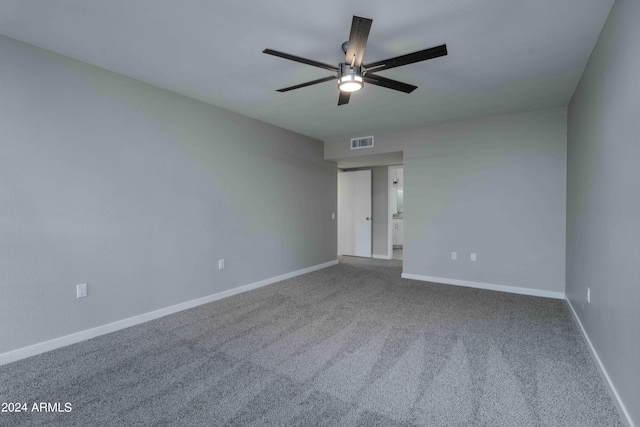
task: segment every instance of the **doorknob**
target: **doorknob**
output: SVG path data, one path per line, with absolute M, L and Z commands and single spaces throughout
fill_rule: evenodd
M 366 217 L 366 220 L 370 220 L 370 217 Z

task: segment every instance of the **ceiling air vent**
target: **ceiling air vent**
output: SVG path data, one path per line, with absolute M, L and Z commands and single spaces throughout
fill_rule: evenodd
M 373 136 L 367 136 L 369 137 L 353 138 L 351 140 L 351 149 L 357 149 L 368 148 L 373 147 L 373 143 L 374 139 Z

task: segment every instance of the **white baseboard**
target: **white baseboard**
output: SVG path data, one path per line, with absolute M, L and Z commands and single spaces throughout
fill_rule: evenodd
M 328 262 L 285 274 L 249 284 L 200 298 L 174 305 L 93 328 L 25 347 L 0 354 L 0 366 L 9 363 L 73 344 L 139 324 L 211 302 L 294 277 L 338 264 L 338 260 Z
M 376 259 L 380 259 L 389 260 L 393 258 L 388 256 L 389 255 L 384 255 L 372 254 L 372 258 Z
M 566 301 L 569 307 L 573 317 L 578 326 L 590 352 L 592 357 L 605 380 L 606 385 L 614 402 L 625 419 L 622 420 L 626 422 L 629 427 L 635 427 L 635 426 L 625 406 L 622 402 L 618 393 L 598 355 L 587 334 L 569 299 L 567 297 Z
M 402 273 L 401 278 L 410 279 L 459 286 L 490 290 L 510 293 L 527 295 L 559 299 L 565 299 L 565 292 L 560 292 L 548 291 L 530 288 L 525 288 L 510 286 L 485 283 L 445 278 Z

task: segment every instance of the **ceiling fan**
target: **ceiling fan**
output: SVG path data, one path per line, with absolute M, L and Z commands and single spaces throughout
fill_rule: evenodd
M 353 16 L 349 40 L 342 44 L 342 49 L 345 54 L 345 61 L 335 66 L 300 57 L 270 49 L 265 49 L 263 53 L 325 69 L 335 72 L 335 75 L 276 90 L 281 93 L 328 81 L 337 79 L 340 92 L 338 105 L 343 105 L 348 103 L 352 92 L 362 89 L 365 82 L 371 84 L 407 93 L 410 93 L 418 87 L 377 75 L 378 72 L 389 69 L 447 55 L 446 44 L 396 57 L 364 65 L 362 61 L 371 25 L 372 19 Z

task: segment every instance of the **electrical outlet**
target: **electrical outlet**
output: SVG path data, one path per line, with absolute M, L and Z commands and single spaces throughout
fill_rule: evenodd
M 590 288 L 587 288 L 587 301 L 590 305 Z
M 335 213 L 332 213 L 332 219 L 335 219 Z
M 85 283 L 83 284 L 78 284 L 76 287 L 76 297 L 78 298 L 82 298 L 87 296 L 87 284 Z
M 476 254 L 477 253 L 471 253 L 470 257 L 470 261 L 475 262 L 476 262 L 477 259 Z
M 457 252 L 451 252 L 451 260 L 457 260 Z
M 218 262 L 218 268 L 219 270 L 223 270 L 225 267 L 225 260 L 223 259 L 219 259 Z

